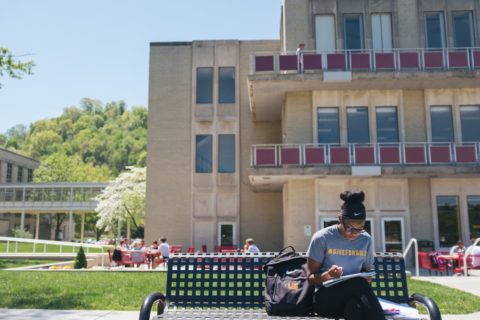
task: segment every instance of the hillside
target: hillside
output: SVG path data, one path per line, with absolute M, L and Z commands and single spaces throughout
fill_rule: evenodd
M 121 172 L 125 170 L 125 166 L 146 166 L 147 126 L 148 110 L 141 106 L 128 108 L 124 101 L 114 101 L 103 105 L 100 101 L 84 98 L 78 107 L 73 106 L 64 108 L 63 113 L 57 118 L 39 120 L 27 127 L 20 124 L 11 128 L 5 133 L 0 135 L 0 146 L 15 152 L 38 159 L 45 163 L 52 163 L 61 158 L 66 158 L 76 166 L 88 168 L 102 172 L 102 181 L 107 177 L 116 177 Z

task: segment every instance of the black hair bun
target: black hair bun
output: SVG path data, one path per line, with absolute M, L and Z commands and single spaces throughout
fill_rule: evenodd
M 362 203 L 365 199 L 365 195 L 363 191 L 345 191 L 340 194 L 340 198 L 347 203 Z

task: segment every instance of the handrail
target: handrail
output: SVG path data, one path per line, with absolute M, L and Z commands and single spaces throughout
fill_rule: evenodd
M 98 248 L 102 250 L 102 268 L 104 265 L 104 247 L 111 247 L 116 248 L 112 245 L 102 245 L 79 243 L 45 240 L 28 239 L 22 238 L 4 237 L 0 237 L 0 241 L 7 241 L 7 249 L 6 253 L 9 253 L 9 246 L 10 242 L 15 242 L 16 246 L 15 247 L 15 254 L 17 254 L 17 248 L 18 242 L 25 243 L 34 243 L 33 249 L 33 253 L 35 253 L 35 244 L 44 244 L 44 254 L 46 254 L 46 245 L 60 245 L 60 253 L 62 253 L 62 246 L 67 246 L 78 247 L 82 246 L 86 248 Z
M 404 260 L 406 265 L 406 257 L 408 252 L 410 248 L 413 243 L 415 244 L 415 256 L 416 272 L 416 276 L 418 279 L 419 275 L 419 271 L 418 252 L 418 243 L 416 239 L 412 237 L 404 252 Z
M 477 238 L 473 244 L 469 247 L 465 253 L 463 258 L 464 266 L 464 274 L 466 278 L 468 275 L 467 261 L 467 257 L 475 246 L 480 242 L 480 238 Z

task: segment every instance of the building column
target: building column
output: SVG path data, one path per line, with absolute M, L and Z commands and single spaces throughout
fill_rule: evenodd
M 72 222 L 73 214 L 72 210 L 70 210 L 69 219 L 69 225 L 68 234 L 68 238 L 67 238 L 69 242 L 72 240 Z
M 21 217 L 20 232 L 20 238 L 23 238 L 24 228 L 24 220 L 25 212 L 23 208 L 22 210 Z
M 84 241 L 84 234 L 85 218 L 85 212 L 83 212 L 82 215 L 81 230 L 81 243 L 85 242 Z
M 130 217 L 128 217 L 127 220 L 127 239 L 130 239 Z
M 39 227 L 40 213 L 41 215 L 40 211 L 37 215 L 36 224 L 36 230 L 35 239 L 38 240 L 39 238 Z

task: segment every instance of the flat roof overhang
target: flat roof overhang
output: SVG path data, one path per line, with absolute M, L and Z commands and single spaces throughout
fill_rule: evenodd
M 296 73 L 280 74 L 256 74 L 247 76 L 250 104 L 253 121 L 281 121 L 281 108 L 287 92 L 297 92 L 331 90 L 409 90 L 455 88 L 480 88 L 480 70 L 439 70 L 433 71 L 357 72 L 353 72 L 349 81 L 329 81 L 324 79 L 324 73 L 308 73 L 300 74 Z M 332 75 L 336 72 L 328 72 Z
M 286 168 L 248 168 L 249 179 L 254 192 L 282 192 L 284 184 L 289 180 L 304 180 L 327 179 L 419 179 L 442 178 L 480 178 L 480 166 L 400 166 L 398 167 L 381 167 L 381 175 L 352 175 L 352 167 L 322 167 L 302 168 L 296 167 Z

